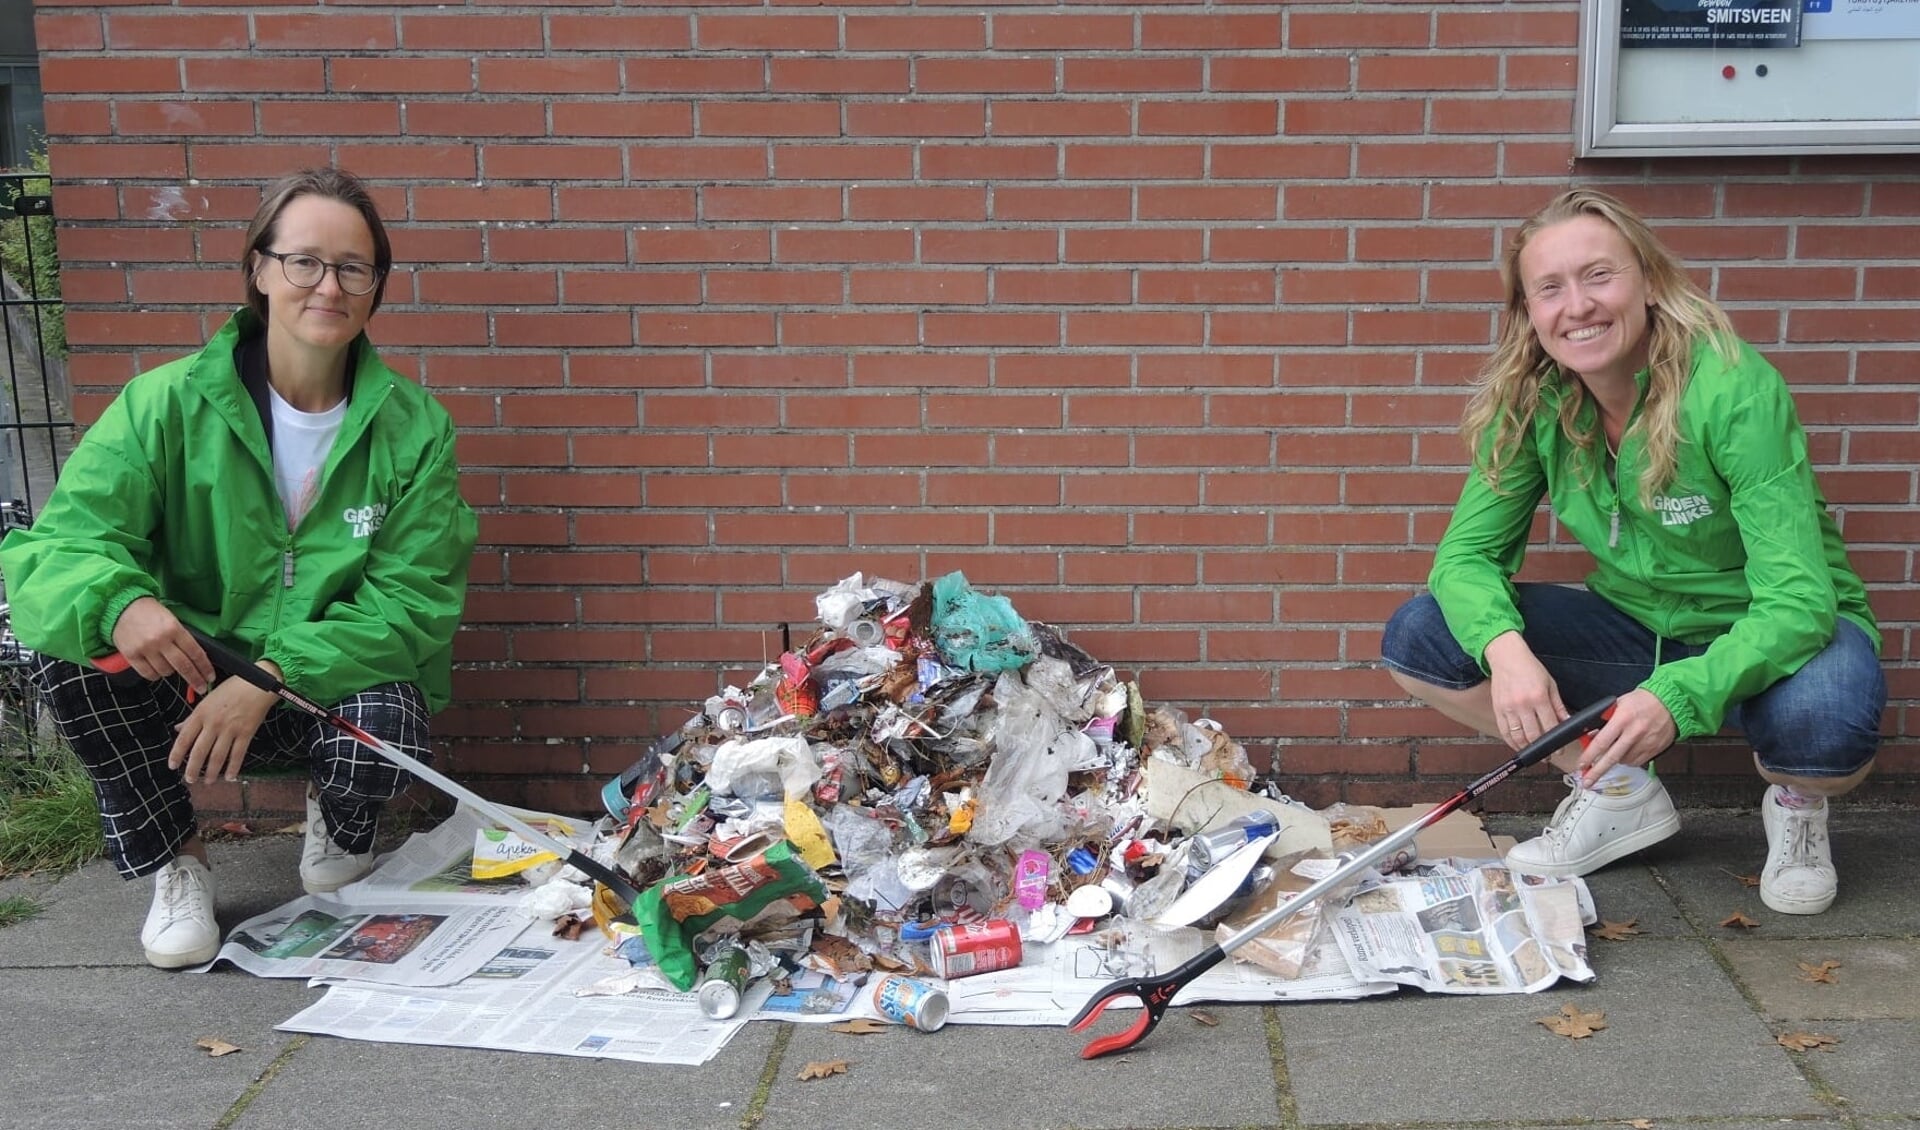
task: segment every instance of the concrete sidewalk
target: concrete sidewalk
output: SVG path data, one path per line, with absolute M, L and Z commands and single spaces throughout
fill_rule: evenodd
M 1829 913 L 1803 919 L 1771 913 L 1735 876 L 1758 873 L 1765 849 L 1757 812 L 1688 811 L 1680 837 L 1590 878 L 1603 919 L 1636 922 L 1640 933 L 1620 942 L 1592 941 L 1596 982 L 1531 996 L 1443 997 L 1412 992 L 1360 1002 L 1205 1007 L 1220 1023 L 1206 1027 L 1178 1009 L 1134 1052 L 1096 1062 L 1076 1058 L 1083 1039 L 1062 1029 L 952 1026 L 931 1035 L 900 1029 L 862 1038 L 780 1023 L 751 1023 L 713 1063 L 690 1068 L 340 1040 L 276 1032 L 273 1027 L 319 997 L 300 982 L 259 979 L 225 966 L 208 975 L 159 972 L 144 965 L 136 937 L 150 888 L 122 883 L 104 863 L 50 884 L 22 878 L 0 883 L 0 895 L 31 894 L 49 907 L 40 919 L 0 930 L 1 1124 L 26 1127 L 448 1128 L 487 1127 L 938 1127 L 942 1130 L 1031 1127 L 1562 1126 L 1647 1120 L 1657 1127 L 1689 1121 L 1734 1130 L 1791 1119 L 1799 1126 L 1920 1130 L 1920 864 L 1915 811 L 1836 805 L 1833 824 L 1842 895 Z M 213 845 L 223 926 L 297 896 L 297 838 L 278 836 Z M 1587 1040 L 1567 1040 L 1532 1022 L 1568 1004 L 1605 1014 L 1608 1027 Z M 816 1059 L 850 1059 L 848 1074 L 803 1084 L 795 1074 Z M 1834 1037 L 1828 1051 L 1788 1052 L 1775 1038 L 1795 1031 Z M 1800 963 L 1840 962 L 1831 985 L 1803 980 Z M 216 1060 L 194 1044 L 215 1035 L 245 1049 Z M 1528 835 L 1534 822 L 1488 817 L 1490 831 Z M 1761 923 L 1751 931 L 1717 925 L 1736 910 Z

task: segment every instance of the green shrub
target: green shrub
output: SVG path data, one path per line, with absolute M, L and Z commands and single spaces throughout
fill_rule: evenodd
M 59 271 L 60 265 L 53 218 L 48 216 L 18 217 L 12 205 L 22 186 L 28 194 L 43 195 L 51 192 L 50 167 L 43 147 L 30 154 L 31 167 L 39 176 L 0 185 L 0 265 L 21 287 L 42 298 L 57 298 L 61 295 Z M 50 358 L 65 357 L 67 348 L 63 304 L 38 307 L 41 343 Z

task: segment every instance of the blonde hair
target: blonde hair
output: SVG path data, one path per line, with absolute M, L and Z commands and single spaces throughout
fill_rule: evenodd
M 1599 440 L 1598 427 L 1575 424 L 1590 394 L 1579 380 L 1569 380 L 1547 353 L 1530 323 L 1519 265 L 1521 253 L 1541 230 L 1582 217 L 1599 218 L 1620 233 L 1632 249 L 1647 285 L 1649 384 L 1642 412 L 1633 427 L 1643 434 L 1646 460 L 1637 485 L 1643 503 L 1673 480 L 1679 439 L 1678 415 L 1696 343 L 1705 338 L 1724 359 L 1733 360 L 1738 340 L 1724 312 L 1692 280 L 1679 260 L 1661 244 L 1646 223 L 1620 200 L 1593 188 L 1575 188 L 1560 194 L 1522 224 L 1503 256 L 1501 275 L 1507 298 L 1496 347 L 1474 382 L 1475 389 L 1463 416 L 1462 435 L 1495 490 L 1518 437 L 1530 423 L 1545 382 L 1558 379 L 1569 387 L 1558 411 L 1560 427 L 1571 442 L 1590 451 Z

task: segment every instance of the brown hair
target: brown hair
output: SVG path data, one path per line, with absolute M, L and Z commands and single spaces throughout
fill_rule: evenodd
M 391 244 L 368 188 L 356 175 L 335 167 L 313 167 L 292 173 L 269 187 L 248 229 L 241 260 L 247 304 L 263 321 L 267 314 L 267 299 L 253 282 L 258 253 L 276 239 L 278 218 L 290 202 L 302 196 L 315 196 L 339 201 L 357 210 L 368 225 L 374 244 L 377 281 L 373 294 L 372 310 L 378 311 L 392 264 Z
M 1531 327 L 1519 265 L 1520 255 L 1540 230 L 1585 216 L 1598 218 L 1618 231 L 1634 252 L 1648 289 L 1649 384 L 1644 407 L 1633 427 L 1644 434 L 1646 463 L 1638 484 L 1643 500 L 1670 482 L 1674 473 L 1679 440 L 1678 415 L 1696 343 L 1704 338 L 1729 361 L 1737 350 L 1737 338 L 1724 312 L 1695 284 L 1678 259 L 1663 246 L 1645 222 L 1617 198 L 1593 188 L 1575 188 L 1560 194 L 1522 224 L 1503 256 L 1501 272 L 1505 293 L 1503 318 L 1495 350 L 1481 370 L 1462 422 L 1462 434 L 1494 488 L 1518 436 L 1537 408 L 1540 389 L 1546 381 L 1564 378 Z M 1588 448 L 1599 441 L 1595 429 L 1579 430 L 1575 422 L 1588 394 L 1576 380 L 1558 410 L 1562 431 L 1576 444 Z

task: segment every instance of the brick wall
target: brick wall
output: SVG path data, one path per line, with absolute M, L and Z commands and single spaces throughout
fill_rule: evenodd
M 371 332 L 389 357 L 433 388 L 459 420 L 468 496 L 483 515 L 455 706 L 438 724 L 452 767 L 503 797 L 577 809 L 690 705 L 777 653 L 782 622 L 805 636 L 815 593 L 851 571 L 911 581 L 958 569 L 1140 679 L 1147 697 L 1213 713 L 1315 801 L 1411 799 L 1491 762 L 1489 747 L 1403 699 L 1376 667 L 1380 623 L 1422 579 L 1463 468 L 1453 423 L 1493 331 L 1502 230 L 1571 181 L 1603 183 L 1643 209 L 1789 378 L 1887 630 L 1894 694 L 1883 793 L 1917 780 L 1915 429 L 1920 403 L 1920 158 L 1572 160 L 1573 2 L 1105 6 L 442 4 L 41 3 L 38 25 L 83 417 L 134 372 L 195 347 L 238 297 L 234 257 L 261 183 L 300 163 L 336 161 L 376 181 L 402 264 Z M 1705 795 L 1750 800 L 1752 769 L 1737 745 L 1708 743 L 1671 753 L 1661 767 Z M 1536 550 L 1530 576 L 1577 578 L 1578 553 Z M 1559 788 L 1543 778 L 1500 799 L 1537 806 Z

